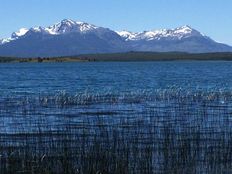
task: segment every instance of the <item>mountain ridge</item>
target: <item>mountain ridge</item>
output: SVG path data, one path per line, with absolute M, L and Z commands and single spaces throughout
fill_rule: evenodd
M 217 52 L 232 52 L 232 47 L 228 45 L 217 42 L 207 36 L 187 25 L 172 29 L 164 29 L 139 32 L 119 31 L 114 31 L 108 28 L 101 27 L 84 22 L 79 22 L 68 19 L 65 19 L 60 22 L 47 27 L 34 27 L 29 29 L 23 28 L 16 32 L 12 33 L 11 37 L 0 40 L 0 56 L 7 56 L 29 57 L 42 56 L 49 56 L 47 57 L 73 55 L 82 54 L 105 53 L 111 53 L 133 51 L 143 51 L 168 52 L 173 51 L 194 53 Z

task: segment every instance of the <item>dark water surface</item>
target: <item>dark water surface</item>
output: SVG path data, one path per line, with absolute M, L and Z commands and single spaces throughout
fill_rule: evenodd
M 110 173 L 114 174 L 131 173 L 135 174 L 149 173 L 231 173 L 232 165 L 232 62 L 214 61 L 174 61 L 172 62 L 111 62 L 77 63 L 46 63 L 0 64 L 0 173 L 36 173 L 40 174 L 51 173 L 79 173 L 83 174 L 92 173 Z
M 67 92 L 76 93 L 85 91 L 100 92 L 110 91 L 123 92 L 142 90 L 148 90 L 174 88 L 173 87 L 191 90 L 200 89 L 208 90 L 221 89 L 232 89 L 232 62 L 228 62 L 214 61 L 216 62 L 204 61 L 200 62 L 194 61 L 187 61 L 185 62 L 109 62 L 87 63 L 47 63 L 40 64 L 36 63 L 20 64 L 0 64 L 1 73 L 0 74 L 0 94 L 13 93 L 27 93 L 31 94 L 46 93 L 53 93 L 60 90 L 64 90 Z

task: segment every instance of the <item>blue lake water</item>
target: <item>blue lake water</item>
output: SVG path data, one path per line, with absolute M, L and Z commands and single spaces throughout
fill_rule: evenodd
M 183 62 L 175 61 L 170 62 L 114 62 L 80 63 L 46 63 L 0 64 L 1 73 L 0 74 L 0 107 L 2 123 L 0 123 L 0 132 L 15 132 L 15 125 L 18 131 L 34 131 L 38 129 L 37 124 L 43 116 L 46 123 L 43 123 L 44 127 L 48 126 L 53 129 L 57 129 L 60 124 L 71 123 L 85 119 L 89 116 L 94 120 L 93 117 L 97 115 L 106 116 L 107 122 L 112 122 L 107 116 L 112 115 L 117 116 L 112 120 L 116 122 L 122 118 L 132 116 L 135 120 L 146 117 L 144 112 L 158 110 L 163 106 L 161 116 L 165 115 L 165 112 L 170 111 L 176 107 L 176 102 L 180 106 L 179 99 L 188 96 L 189 94 L 211 92 L 211 94 L 201 94 L 201 101 L 197 102 L 193 95 L 186 99 L 185 104 L 190 103 L 189 107 L 194 109 L 189 111 L 193 116 L 204 100 L 210 104 L 224 105 L 229 106 L 228 112 L 230 113 L 232 80 L 232 62 L 217 61 L 213 62 L 208 61 L 204 62 L 190 61 Z M 179 115 L 173 111 L 171 115 Z M 217 95 L 221 92 L 225 93 Z
M 85 91 L 92 92 L 104 92 L 108 91 L 121 92 L 128 92 L 140 90 L 168 89 L 173 88 L 180 88 L 190 90 L 230 90 L 232 87 L 232 62 L 217 61 L 213 62 L 207 61 L 208 62 L 187 61 L 185 62 L 109 62 L 87 63 L 46 63 L 40 64 L 36 63 L 20 64 L 0 64 L 0 95 L 11 94 L 20 95 L 44 93 L 54 93 L 61 90 L 71 93 L 77 93 Z
M 0 64 L 0 173 L 8 170 L 8 160 L 15 156 L 16 160 L 29 158 L 30 154 L 34 158 L 35 151 L 38 156 L 36 161 L 41 161 L 41 157 L 45 158 L 46 164 L 57 168 L 62 157 L 58 154 L 66 154 L 68 148 L 70 164 L 74 167 L 84 171 L 86 167 L 82 162 L 91 166 L 102 161 L 97 158 L 106 153 L 107 166 L 117 166 L 121 163 L 128 167 L 129 173 L 171 173 L 178 168 L 177 173 L 219 173 L 223 171 L 231 174 L 232 165 L 231 161 L 232 121 L 231 117 L 232 109 L 232 62 L 214 61 L 173 61 L 171 62 L 105 62 L 83 63 L 44 63 Z

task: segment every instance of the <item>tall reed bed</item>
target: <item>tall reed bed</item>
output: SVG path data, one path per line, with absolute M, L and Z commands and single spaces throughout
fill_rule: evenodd
M 19 173 L 28 174 L 124 174 L 179 173 L 232 173 L 232 92 L 192 92 L 177 90 L 158 90 L 153 92 L 141 91 L 121 94 L 115 93 L 106 93 L 102 94 L 84 93 L 73 95 L 62 92 L 55 95 L 45 96 L 8 96 L 0 98 L 0 173 L 7 174 L 15 174 Z

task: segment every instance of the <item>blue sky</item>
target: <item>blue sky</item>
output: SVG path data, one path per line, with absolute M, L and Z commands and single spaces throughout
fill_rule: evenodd
M 96 25 L 110 28 L 114 30 L 120 30 L 141 31 L 153 29 L 168 28 L 173 28 L 187 24 L 216 40 L 222 42 L 232 45 L 232 0 L 0 0 L 0 38 L 8 37 L 13 32 L 23 27 L 42 26 L 47 26 L 60 21 L 66 18 L 75 20 L 88 22 Z

